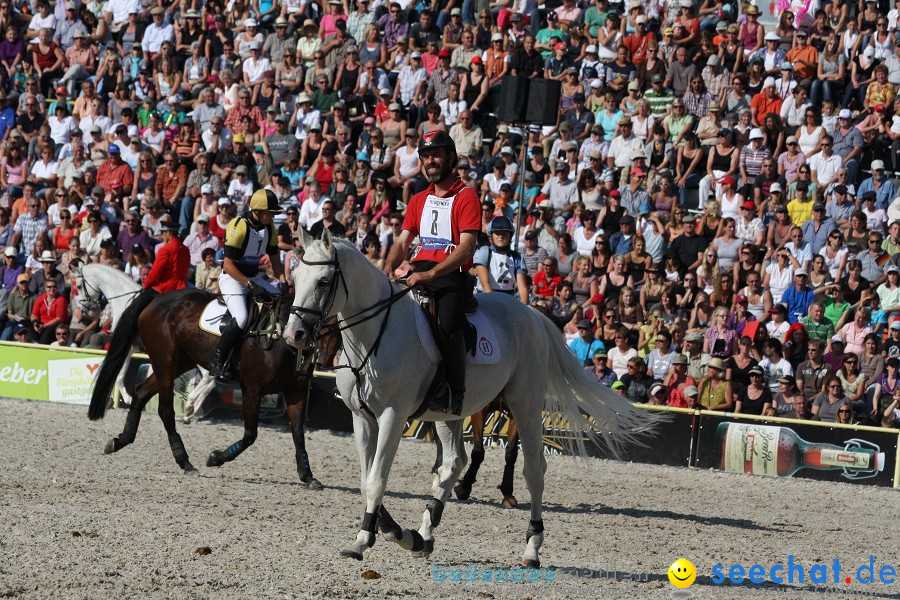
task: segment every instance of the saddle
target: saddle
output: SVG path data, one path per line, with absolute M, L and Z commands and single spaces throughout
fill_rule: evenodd
M 437 314 L 440 302 L 430 294 L 422 286 L 415 291 L 414 297 L 427 321 L 434 340 L 440 340 Z M 431 406 L 433 401 L 445 379 L 444 360 L 438 364 L 435 375 L 421 403 L 413 414 L 409 416 L 410 420 L 416 419 L 426 412 Z M 477 328 L 467 319 L 463 333 L 467 352 L 473 357 L 476 355 Z M 468 317 L 472 315 L 477 311 L 478 304 L 476 299 L 472 297 L 465 302 L 464 311 Z

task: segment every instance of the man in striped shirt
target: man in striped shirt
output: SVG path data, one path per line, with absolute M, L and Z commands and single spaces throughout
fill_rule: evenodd
M 675 98 L 675 94 L 671 90 L 664 87 L 662 75 L 657 73 L 651 77 L 652 88 L 644 93 L 644 98 L 649 102 L 652 113 L 654 117 L 662 118 L 668 113 Z

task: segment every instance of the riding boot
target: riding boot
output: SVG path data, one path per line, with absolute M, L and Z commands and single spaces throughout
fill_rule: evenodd
M 221 331 L 221 336 L 212 359 L 209 370 L 211 375 L 217 378 L 222 378 L 228 375 L 228 362 L 229 356 L 233 349 L 240 339 L 242 334 L 242 328 L 233 320 Z
M 466 350 L 464 331 L 460 330 L 449 337 L 443 346 L 443 357 L 445 380 L 438 390 L 430 404 L 430 409 L 436 412 L 442 412 L 456 415 L 460 415 L 465 394 Z

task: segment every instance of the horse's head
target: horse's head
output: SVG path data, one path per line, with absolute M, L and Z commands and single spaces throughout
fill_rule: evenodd
M 294 286 L 294 298 L 287 324 L 283 336 L 287 343 L 298 348 L 303 348 L 315 340 L 319 332 L 325 325 L 326 319 L 335 315 L 340 311 L 347 298 L 346 286 L 340 268 L 339 253 L 328 229 L 324 227 L 322 238 L 318 240 L 313 239 L 301 227 L 299 231 L 300 244 L 304 251 L 298 266 L 291 275 Z
M 78 301 L 81 308 L 88 311 L 94 310 L 101 305 L 101 290 L 95 285 L 85 279 L 84 272 L 84 264 L 79 260 L 70 263 L 70 268 L 75 280 L 75 285 L 79 295 Z

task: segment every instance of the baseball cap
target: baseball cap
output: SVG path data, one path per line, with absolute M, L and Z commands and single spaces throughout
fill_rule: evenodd
M 120 152 L 120 148 L 115 144 L 109 144 L 107 151 L 110 154 L 119 154 Z
M 525 233 L 524 238 L 527 240 L 536 240 L 537 238 L 537 234 L 533 231 L 529 231 Z
M 840 110 L 838 116 L 839 119 L 852 119 L 852 112 L 848 109 L 844 109 Z
M 689 397 L 698 396 L 699 394 L 698 388 L 692 385 L 684 388 L 683 392 L 685 397 Z
M 210 222 L 210 218 L 208 214 L 204 213 L 203 213 L 197 218 L 197 222 L 204 222 L 208 223 Z
M 751 140 L 758 139 L 764 139 L 764 135 L 760 129 L 758 128 L 753 128 L 750 133 L 749 135 L 749 139 Z
M 895 320 L 895 321 L 891 323 L 890 328 L 892 330 L 900 330 L 900 321 Z
M 16 281 L 17 283 L 29 281 L 29 277 L 26 273 L 22 273 L 17 276 Z M 895 324 L 900 324 L 900 322 L 895 322 Z M 13 252 L 12 256 L 15 256 L 15 253 Z
M 213 185 L 209 184 L 203 184 L 201 187 L 201 194 L 212 194 L 214 191 Z
M 221 206 L 231 205 L 232 203 L 231 199 L 227 197 L 223 196 L 218 199 L 218 205 Z
M 782 187 L 779 182 L 775 182 L 771 184 L 769 189 L 770 193 L 778 192 L 782 192 L 783 191 Z
M 815 202 L 812 208 L 813 211 L 823 211 L 825 210 L 825 206 L 824 204 L 820 202 Z
M 624 383 L 621 381 L 617 380 L 611 384 L 610 388 L 614 390 L 619 389 L 624 389 L 625 387 Z

